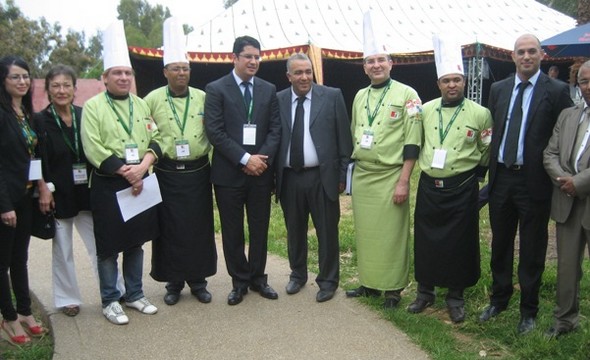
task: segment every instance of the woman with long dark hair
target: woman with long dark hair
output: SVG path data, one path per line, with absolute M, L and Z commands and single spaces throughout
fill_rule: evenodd
M 30 124 L 32 109 L 32 97 L 29 67 L 23 59 L 15 56 L 7 56 L 0 59 L 0 123 L 0 185 L 0 311 L 3 317 L 1 328 L 11 343 L 21 345 L 30 342 L 30 336 L 41 336 L 47 331 L 32 317 L 29 289 L 27 264 L 30 235 L 33 186 L 40 177 L 41 169 L 40 161 L 35 160 L 35 149 L 37 142 L 37 136 Z M 11 295 L 11 286 L 16 300 L 16 309 L 14 306 Z

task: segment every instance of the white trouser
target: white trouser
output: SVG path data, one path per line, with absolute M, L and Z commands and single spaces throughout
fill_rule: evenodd
M 56 232 L 53 240 L 52 253 L 52 257 L 53 261 L 52 266 L 53 289 L 55 306 L 59 308 L 70 305 L 78 305 L 82 304 L 81 296 L 76 277 L 73 247 L 73 228 L 74 224 L 85 246 L 90 259 L 92 270 L 98 280 L 96 247 L 94 235 L 92 215 L 90 211 L 80 211 L 78 215 L 72 218 L 62 219 L 56 219 Z M 125 294 L 124 280 L 120 272 L 117 279 L 117 287 L 121 292 L 121 294 Z

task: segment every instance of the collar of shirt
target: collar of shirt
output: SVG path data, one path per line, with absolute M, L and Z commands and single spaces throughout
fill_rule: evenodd
M 293 92 L 293 87 L 291 87 L 292 101 L 292 103 L 296 103 L 298 98 L 299 98 L 299 95 L 295 94 L 294 90 Z M 305 96 L 307 100 L 311 101 L 312 97 L 312 89 L 310 89 L 310 90 Z
M 232 70 L 232 74 L 237 84 L 242 90 L 242 93 L 244 90 L 244 88 L 241 83 L 245 81 L 243 80 L 236 74 L 235 70 L 236 69 Z M 254 77 L 250 78 L 252 79 L 246 81 L 250 83 L 251 87 L 251 89 L 253 89 L 254 83 Z
M 531 84 L 532 86 L 525 90 L 528 91 L 533 88 L 536 84 L 540 75 L 540 71 L 539 69 L 535 75 L 534 75 L 529 79 L 528 80 Z M 513 89 L 513 93 L 516 93 L 518 85 L 522 82 L 518 76 L 519 75 L 515 75 L 515 80 Z

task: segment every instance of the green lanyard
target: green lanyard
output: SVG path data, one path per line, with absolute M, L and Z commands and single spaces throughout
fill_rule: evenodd
M 249 125 L 251 123 L 253 108 L 253 98 L 252 98 L 249 103 L 250 104 L 246 104 L 247 110 L 247 119 Z
M 178 114 L 177 114 L 173 100 L 170 94 L 169 88 L 166 88 L 166 92 L 169 105 L 170 106 L 175 119 L 178 126 L 181 132 L 182 137 L 184 137 L 184 131 L 186 124 L 188 112 L 190 101 L 190 89 L 186 99 L 185 107 L 182 125 L 181 123 Z
M 77 128 L 76 117 L 74 107 L 70 104 L 70 109 L 72 116 L 72 125 L 74 133 L 74 143 L 73 146 L 69 138 L 64 131 L 62 127 L 60 119 L 56 112 L 53 103 L 50 107 L 51 111 L 56 123 L 60 130 L 65 143 L 73 153 L 76 157 L 76 162 L 80 162 L 79 139 L 79 133 Z
M 464 103 L 464 99 L 461 103 L 457 108 L 452 116 L 450 121 L 446 128 L 445 129 L 444 134 L 442 128 L 443 128 L 442 109 L 442 98 L 441 100 L 441 105 L 438 110 L 439 116 L 439 130 L 440 144 L 442 145 L 452 125 L 463 107 Z
M 35 141 L 37 137 L 36 133 L 32 129 L 29 125 L 27 116 L 25 114 L 22 120 L 17 116 L 17 119 L 23 135 L 27 144 L 27 149 L 31 157 L 33 157 L 35 152 Z
M 376 117 L 380 107 L 381 107 L 383 100 L 391 85 L 391 81 L 390 79 L 387 85 L 387 86 L 381 95 L 379 100 L 377 104 L 372 113 L 371 114 L 369 103 L 370 93 L 371 89 L 369 89 L 369 93 L 367 96 L 366 105 L 368 121 L 369 121 L 369 127 L 371 127 L 373 122 Z
M 105 96 L 110 106 L 115 113 L 117 117 L 118 122 L 119 122 L 130 137 L 131 137 L 133 128 L 133 103 L 132 98 L 133 97 L 129 96 L 129 126 L 126 126 L 117 110 L 116 109 L 112 101 L 112 100 L 106 91 L 104 92 Z

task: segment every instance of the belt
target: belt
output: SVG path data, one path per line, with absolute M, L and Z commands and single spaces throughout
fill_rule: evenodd
M 525 165 L 515 165 L 517 164 L 512 165 L 509 167 L 505 166 L 505 164 L 503 163 L 498 163 L 499 166 L 504 169 L 511 171 L 519 171 L 523 170 L 523 166 Z
M 289 167 L 284 168 L 292 171 L 296 173 L 304 172 L 318 169 L 320 167 L 318 166 L 314 166 L 312 167 L 304 167 L 300 169 L 296 170 L 296 169 Z

